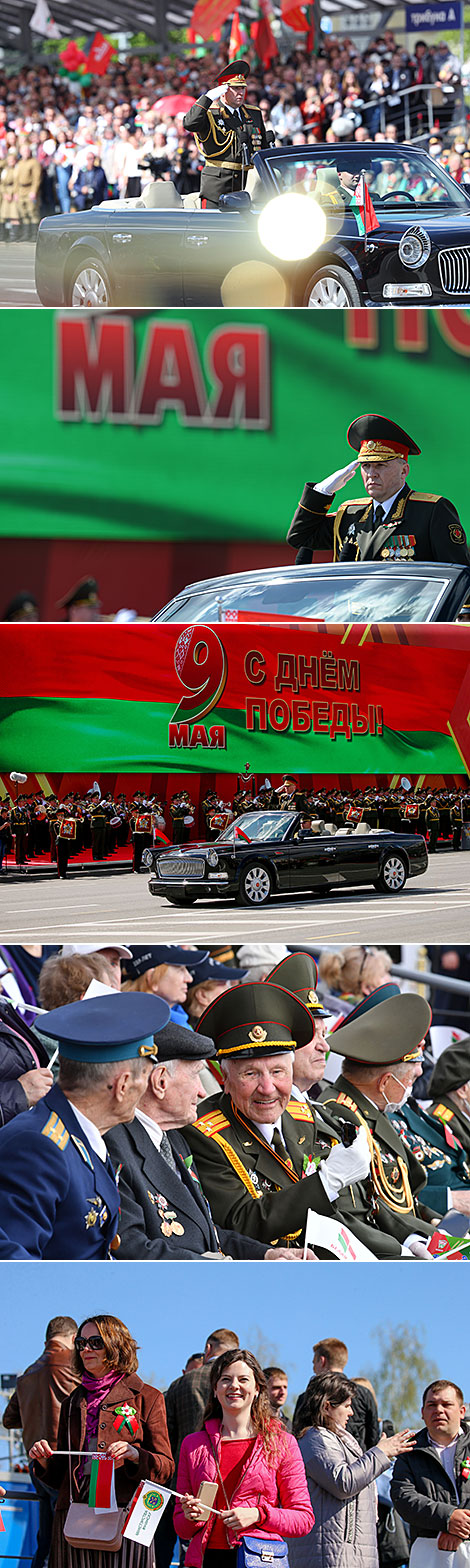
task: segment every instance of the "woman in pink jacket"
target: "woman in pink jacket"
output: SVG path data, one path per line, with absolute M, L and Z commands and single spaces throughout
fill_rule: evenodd
M 174 1524 L 177 1534 L 190 1542 L 185 1556 L 188 1568 L 234 1568 L 238 1545 L 245 1534 L 276 1540 L 308 1534 L 314 1523 L 303 1463 L 296 1440 L 286 1433 L 280 1422 L 272 1416 L 263 1372 L 252 1354 L 244 1350 L 229 1350 L 214 1360 L 211 1373 L 211 1391 L 202 1430 L 185 1438 L 181 1448 L 177 1488 L 182 1497 L 175 1505 Z M 217 1493 L 210 1514 L 196 1495 L 203 1481 L 217 1483 Z

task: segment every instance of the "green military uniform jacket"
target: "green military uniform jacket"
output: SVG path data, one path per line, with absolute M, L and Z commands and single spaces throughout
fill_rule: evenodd
M 282 1117 L 282 1135 L 291 1163 L 291 1170 L 274 1152 L 257 1127 L 242 1117 L 226 1093 L 205 1100 L 201 1116 L 196 1123 L 184 1129 L 184 1135 L 195 1157 L 200 1180 L 216 1223 L 271 1245 L 302 1245 L 308 1210 L 345 1220 L 353 1233 L 380 1258 L 399 1257 L 401 1248 L 369 1222 L 370 1205 L 361 1185 L 342 1190 L 337 1203 L 331 1204 L 316 1170 L 321 1159 L 327 1156 L 336 1140 L 334 1123 L 303 1101 L 292 1099 Z
M 440 1122 L 442 1127 L 446 1127 L 460 1142 L 467 1155 L 470 1156 L 470 1118 L 460 1112 L 457 1103 L 452 1100 L 450 1096 L 443 1095 L 433 1101 L 428 1108 L 428 1114 Z
M 342 503 L 334 514 L 328 512 L 333 498 L 315 489 L 315 482 L 307 482 L 287 535 L 287 542 L 300 551 L 297 558 L 303 565 L 311 559 L 311 551 L 333 549 L 333 560 L 408 560 L 454 562 L 464 565 L 470 564 L 470 555 L 457 510 L 450 501 L 441 496 L 413 491 L 405 484 L 382 525 L 373 531 L 373 503 L 367 499 Z
M 323 1105 L 334 1120 L 340 1116 L 358 1126 L 365 1123 L 373 1139 L 374 1155 L 371 1171 L 371 1179 L 376 1220 L 381 1230 L 394 1237 L 401 1243 L 406 1243 L 407 1236 L 415 1233 L 432 1236 L 435 1226 L 429 1222 L 438 1216 L 430 1209 L 424 1208 L 417 1200 L 417 1195 L 426 1183 L 426 1174 L 418 1160 L 405 1146 L 389 1119 L 342 1074 L 333 1085 L 327 1085 L 320 1095 L 319 1106 Z M 344 1213 L 345 1223 L 350 1224 L 349 1216 Z
M 470 1198 L 470 1167 L 461 1142 L 447 1124 L 433 1118 L 419 1102 L 412 1100 L 392 1115 L 390 1119 L 408 1151 L 412 1152 L 422 1165 L 426 1178 L 426 1190 L 424 1195 L 433 1208 L 443 1217 L 452 1206 L 452 1200 L 448 1193 L 457 1189 L 467 1189 Z
M 211 204 L 218 205 L 220 196 L 243 189 L 245 169 L 254 165 L 248 151 L 248 163 L 242 164 L 240 136 L 244 129 L 250 133 L 254 153 L 268 144 L 262 113 L 258 108 L 242 106 L 240 111 L 241 119 L 237 110 L 231 109 L 219 100 L 213 100 L 203 94 L 185 115 L 183 121 L 184 127 L 195 134 L 196 143 L 205 160 L 201 178 L 201 197 Z

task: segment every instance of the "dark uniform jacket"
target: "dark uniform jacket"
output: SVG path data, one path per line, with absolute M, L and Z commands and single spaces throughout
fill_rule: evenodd
M 196 1158 L 199 1175 L 217 1225 L 228 1225 L 267 1244 L 301 1244 L 309 1208 L 324 1216 L 344 1218 L 354 1234 L 379 1257 L 399 1257 L 401 1249 L 369 1222 L 370 1205 L 360 1184 L 343 1190 L 335 1204 L 330 1203 L 316 1168 L 321 1158 L 327 1156 L 336 1138 L 335 1126 L 328 1117 L 319 1124 L 316 1111 L 304 1102 L 292 1099 L 282 1117 L 282 1136 L 291 1162 L 291 1168 L 278 1156 L 253 1124 L 241 1117 L 227 1093 L 205 1101 L 202 1114 L 194 1125 L 185 1129 L 185 1136 Z
M 432 1235 L 435 1227 L 429 1221 L 436 1217 L 431 1209 L 423 1208 L 415 1198 L 427 1181 L 422 1165 L 405 1146 L 389 1119 L 342 1074 L 333 1085 L 328 1085 L 320 1097 L 320 1105 L 324 1105 L 332 1118 L 343 1117 L 358 1126 L 365 1123 L 374 1140 L 374 1157 L 371 1169 L 371 1178 L 376 1216 L 380 1229 L 397 1238 L 400 1243 L 406 1243 L 407 1236 L 414 1234 Z M 345 1213 L 346 1224 L 351 1221 Z
M 398 1513 L 410 1526 L 411 1542 L 420 1537 L 435 1539 L 441 1531 L 448 1532 L 450 1516 L 457 1507 L 470 1509 L 470 1426 L 464 1422 L 462 1433 L 458 1438 L 455 1452 L 454 1467 L 458 1499 L 451 1481 L 430 1441 L 426 1427 L 417 1433 L 415 1447 L 411 1452 L 399 1455 L 395 1461 L 391 1486 L 392 1502 Z M 461 1473 L 467 1471 L 467 1478 Z
M 441 496 L 413 491 L 405 483 L 382 525 L 373 531 L 373 503 L 367 498 L 361 501 L 348 501 L 341 504 L 335 514 L 328 511 L 333 498 L 314 489 L 315 482 L 307 482 L 287 534 L 287 542 L 298 550 L 297 561 L 302 565 L 312 560 L 312 550 L 332 550 L 334 561 L 414 559 L 420 561 L 445 561 L 470 565 L 470 556 L 457 511 L 450 501 Z
M 110 1158 L 104 1163 L 91 1147 L 69 1101 L 58 1087 L 54 1087 L 34 1108 L 16 1117 L 0 1133 L 0 1258 L 86 1259 L 105 1258 L 117 1231 L 118 1195 L 114 1172 Z
M 347 1430 L 360 1445 L 364 1452 L 378 1444 L 381 1434 L 376 1401 L 368 1388 L 361 1385 L 355 1385 L 352 1395 L 353 1412 L 347 1423 Z M 309 1381 L 307 1388 L 297 1399 L 292 1425 L 293 1435 L 298 1438 L 304 1428 L 311 1424 L 308 1412 L 310 1397 L 317 1379 L 313 1376 Z
M 262 114 L 258 108 L 242 106 L 240 111 L 231 109 L 219 100 L 214 101 L 204 94 L 184 116 L 183 123 L 186 129 L 193 132 L 199 149 L 204 156 L 205 163 L 201 178 L 201 197 L 217 206 L 220 196 L 243 189 L 245 169 L 252 166 L 251 150 L 256 151 L 267 146 L 268 142 Z M 244 166 L 242 162 L 241 141 L 244 133 L 248 132 L 251 139 L 251 146 L 247 145 L 247 158 Z
M 457 1103 L 452 1100 L 450 1096 L 443 1095 L 433 1101 L 428 1108 L 429 1115 L 443 1127 L 447 1128 L 458 1138 L 466 1153 L 470 1158 L 470 1118 L 461 1113 Z
M 167 1429 L 164 1399 L 161 1392 L 142 1381 L 136 1373 L 130 1373 L 118 1380 L 104 1399 L 99 1416 L 97 1450 L 105 1452 L 109 1444 L 118 1440 L 126 1440 L 139 1450 L 139 1460 L 115 1459 L 115 1482 L 117 1507 L 125 1506 L 130 1500 L 140 1480 L 145 1479 L 164 1484 L 172 1474 L 173 1464 Z M 82 1450 L 85 1445 L 87 1400 L 84 1388 L 80 1385 L 62 1406 L 59 1422 L 57 1446 L 59 1450 Z M 56 1454 L 48 1462 L 46 1468 L 35 1465 L 35 1473 L 46 1482 L 47 1486 L 59 1491 L 57 1507 L 61 1510 L 69 1506 L 69 1469 L 66 1455 Z M 138 1428 L 134 1436 L 126 1427 L 120 1434 L 114 1423 L 124 1418 L 118 1416 L 117 1407 L 127 1405 L 135 1412 Z M 72 1496 L 75 1501 L 80 1497 L 79 1473 L 82 1461 L 75 1455 L 72 1462 Z
M 19 1080 L 26 1073 L 36 1069 L 38 1060 L 40 1067 L 48 1067 L 49 1057 L 46 1049 L 6 998 L 0 997 L 0 1128 L 4 1127 L 13 1117 L 28 1110 L 28 1100 L 24 1089 Z
M 202 1192 L 194 1162 L 184 1138 L 176 1130 L 169 1135 L 176 1164 L 180 1174 L 176 1175 L 153 1143 L 142 1123 L 135 1117 L 131 1124 L 116 1127 L 107 1135 L 105 1140 L 117 1171 L 121 1206 L 119 1225 L 121 1244 L 117 1254 L 118 1259 L 158 1258 L 183 1261 L 200 1257 L 203 1252 L 225 1252 L 234 1257 L 263 1258 L 267 1247 L 229 1231 L 216 1231 L 207 1201 Z M 191 1161 L 189 1170 L 185 1160 Z
M 422 1108 L 409 1102 L 390 1117 L 391 1124 L 395 1127 L 407 1150 L 419 1160 L 426 1178 L 426 1187 L 423 1195 L 432 1207 L 443 1217 L 452 1205 L 448 1200 L 448 1189 L 467 1189 L 470 1199 L 470 1168 L 460 1141 L 448 1125 L 437 1120 Z

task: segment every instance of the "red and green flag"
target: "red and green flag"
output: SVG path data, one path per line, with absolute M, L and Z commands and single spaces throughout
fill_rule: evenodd
M 105 1455 L 93 1456 L 91 1463 L 88 1504 L 91 1508 L 101 1511 L 110 1511 L 116 1508 L 114 1477 L 114 1459 Z
M 250 30 L 250 35 L 258 58 L 265 68 L 269 69 L 270 63 L 278 54 L 278 46 L 271 27 L 272 15 L 268 0 L 260 0 L 257 7 L 258 17 L 252 24 Z
M 362 173 L 348 210 L 356 219 L 359 234 L 365 237 L 380 226 L 372 201 L 368 187 Z
M 281 0 L 281 17 L 283 22 L 294 31 L 301 33 L 308 33 L 310 25 L 305 12 L 304 8 L 299 5 L 296 0 Z
M 229 45 L 229 62 L 244 57 L 249 46 L 249 38 L 247 29 L 245 23 L 240 18 L 238 9 L 233 15 Z
M 212 40 L 216 32 L 233 12 L 233 0 L 196 0 L 190 23 L 191 30 L 199 35 L 206 41 Z

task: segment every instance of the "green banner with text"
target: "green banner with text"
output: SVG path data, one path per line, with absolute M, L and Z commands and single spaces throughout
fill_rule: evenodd
M 377 312 L 201 311 L 88 314 L 8 310 L 1 317 L 0 413 L 3 503 L 0 512 L 2 536 L 144 540 L 194 540 L 215 538 L 282 541 L 305 480 L 323 477 L 348 461 L 346 429 L 353 418 L 366 411 L 383 412 L 406 428 L 423 451 L 412 463 L 411 482 L 416 489 L 449 495 L 466 523 L 470 312 L 451 309 L 434 312 L 411 309 Z M 347 491 L 350 497 L 363 491 L 357 477 Z

